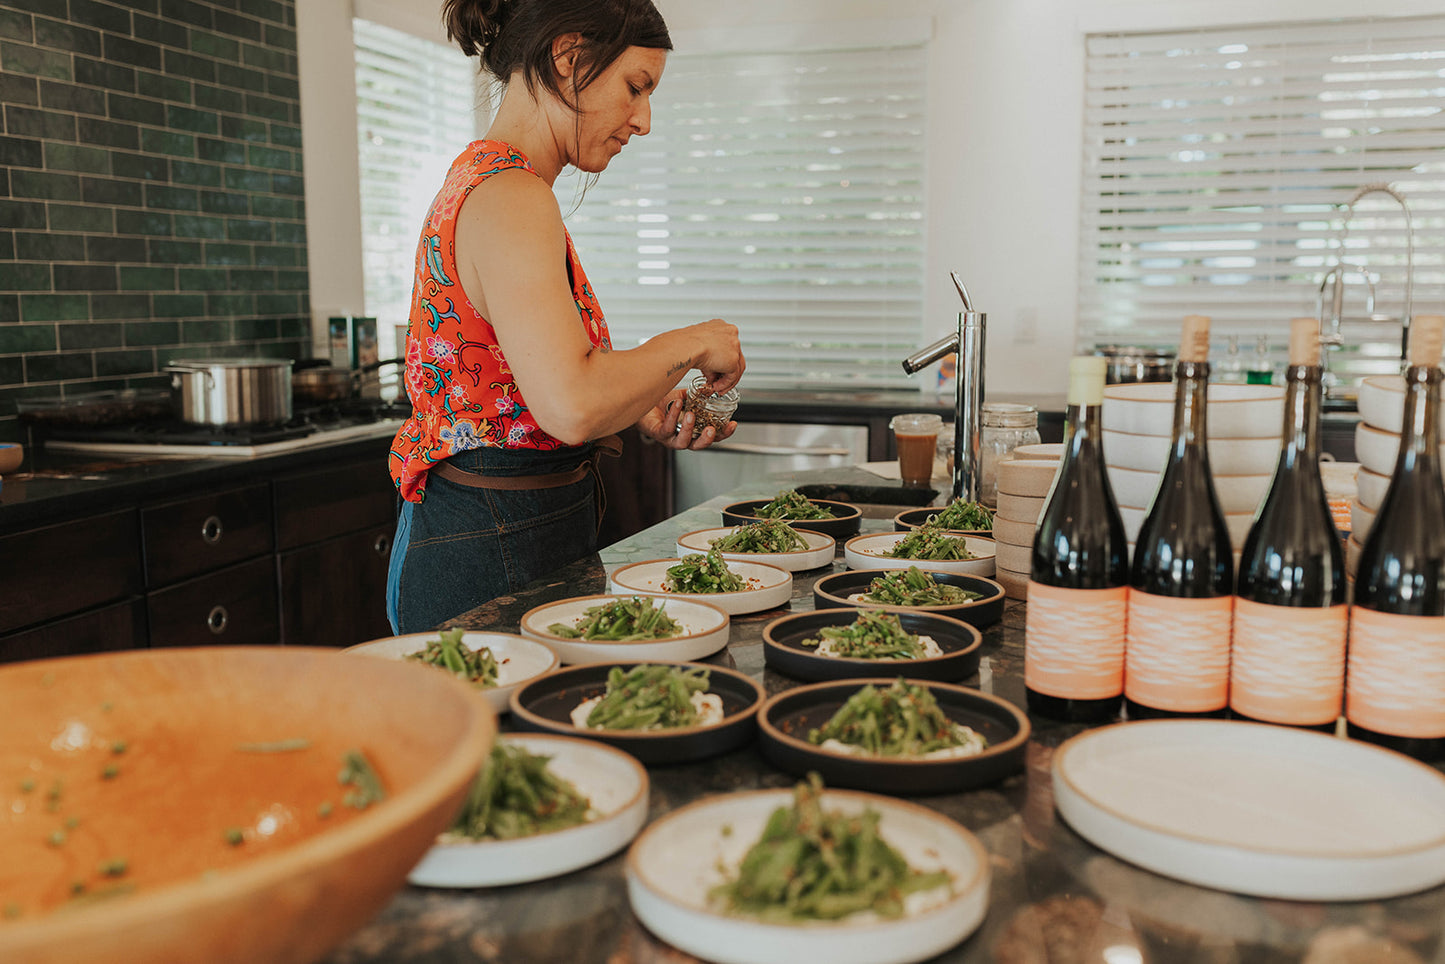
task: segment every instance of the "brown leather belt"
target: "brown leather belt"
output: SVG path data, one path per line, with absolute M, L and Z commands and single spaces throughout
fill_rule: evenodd
M 558 487 L 578 482 L 594 471 L 598 458 L 603 455 L 615 457 L 621 455 L 622 445 L 620 437 L 614 434 L 596 440 L 593 452 L 574 469 L 560 472 L 515 476 L 488 476 L 458 468 L 447 461 L 438 462 L 430 469 L 449 481 L 469 487 L 499 490 L 531 490 Z

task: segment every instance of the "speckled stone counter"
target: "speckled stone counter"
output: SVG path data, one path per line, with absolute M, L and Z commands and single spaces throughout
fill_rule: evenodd
M 975 935 L 937 959 L 949 962 L 1024 964 L 1179 962 L 1183 964 L 1312 964 L 1445 962 L 1445 888 L 1389 901 L 1325 904 L 1254 899 L 1183 884 L 1128 865 L 1085 842 L 1057 817 L 1049 784 L 1052 749 L 1083 728 L 1036 719 L 1024 771 L 993 786 L 960 794 L 914 798 L 963 824 L 979 838 L 991 856 L 993 876 L 989 914 Z M 623 877 L 624 852 L 600 864 L 553 880 L 505 888 L 466 890 L 403 889 L 381 915 L 329 958 L 330 964 L 499 961 L 617 964 L 693 960 L 649 935 L 629 910 Z M 720 525 L 719 507 L 733 500 L 776 494 L 772 482 L 702 504 L 534 584 L 526 592 L 494 601 L 453 622 L 469 628 L 515 631 L 522 614 L 535 605 L 558 598 L 605 591 L 607 572 L 626 562 L 674 556 L 674 539 L 684 532 Z M 710 794 L 792 785 L 792 778 L 767 764 L 753 745 L 726 755 L 683 765 L 651 768 L 650 819 Z M 761 627 L 784 612 L 812 609 L 812 584 L 821 576 L 844 568 L 840 555 L 831 568 L 796 574 L 791 607 L 733 618 L 729 648 L 711 659 L 760 678 L 770 695 L 798 683 L 763 667 Z M 1023 706 L 1024 604 L 1009 601 L 1002 622 L 985 632 L 979 674 L 967 683 Z M 863 521 L 864 532 L 891 530 L 891 511 L 873 506 Z M 800 474 L 781 479 L 822 482 L 822 473 Z

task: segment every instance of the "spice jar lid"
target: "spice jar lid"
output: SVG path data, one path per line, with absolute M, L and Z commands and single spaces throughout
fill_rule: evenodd
M 994 427 L 1029 427 L 1037 424 L 1038 410 L 1032 405 L 1013 403 L 984 403 L 981 408 L 981 417 L 983 425 Z

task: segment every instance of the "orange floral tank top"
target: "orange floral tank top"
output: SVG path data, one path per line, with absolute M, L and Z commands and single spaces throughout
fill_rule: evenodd
M 519 169 L 536 173 L 526 157 L 504 142 L 483 140 L 472 143 L 456 158 L 426 217 L 419 241 L 405 355 L 405 386 L 414 411 L 395 435 L 389 458 L 390 472 L 404 499 L 421 502 L 430 466 L 455 454 L 480 447 L 549 450 L 565 446 L 538 427 L 516 385 L 492 326 L 469 302 L 458 280 L 454 245 L 457 214 L 471 190 L 498 171 Z M 567 233 L 565 256 L 579 317 L 593 346 L 611 349 L 603 314 Z

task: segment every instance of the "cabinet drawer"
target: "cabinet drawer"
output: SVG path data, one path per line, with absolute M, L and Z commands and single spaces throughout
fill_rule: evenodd
M 141 512 L 147 586 L 156 588 L 272 551 L 274 545 L 271 514 L 271 499 L 269 485 L 262 483 L 245 487 L 145 508 Z
M 21 628 L 139 594 L 143 589 L 137 515 L 133 508 L 0 537 L 0 632 Z
M 292 474 L 275 480 L 277 550 L 281 551 L 388 523 L 395 524 L 396 490 L 388 472 L 386 458 L 382 457 L 353 462 L 322 470 Z
M 279 641 L 275 560 L 271 555 L 207 575 L 149 594 L 147 600 L 151 646 L 197 646 L 218 644 L 251 645 L 275 644 Z
M 282 642 L 288 645 L 336 646 L 343 647 L 392 634 L 385 610 L 386 581 L 394 526 L 390 522 L 280 555 Z
M 0 637 L 0 663 L 139 648 L 146 647 L 146 608 L 144 598 L 138 596 L 124 602 L 6 636 Z

